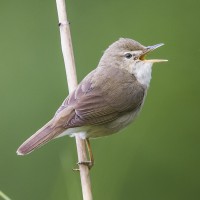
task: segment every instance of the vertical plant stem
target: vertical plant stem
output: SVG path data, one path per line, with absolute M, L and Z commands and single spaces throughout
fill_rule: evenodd
M 68 84 L 69 92 L 72 92 L 77 86 L 76 68 L 75 65 L 73 51 L 71 37 L 69 23 L 67 19 L 67 15 L 66 8 L 65 0 L 56 0 L 57 9 L 58 13 L 59 24 L 60 30 L 61 44 L 65 67 Z M 80 175 L 81 183 L 82 188 L 83 200 L 93 200 L 92 196 L 91 185 L 90 176 L 88 167 L 84 165 L 80 165 L 79 167 L 80 171 Z M 76 138 L 76 144 L 77 148 L 78 160 L 79 162 L 88 160 L 87 159 L 87 155 L 86 148 L 84 140 L 80 139 L 77 135 Z

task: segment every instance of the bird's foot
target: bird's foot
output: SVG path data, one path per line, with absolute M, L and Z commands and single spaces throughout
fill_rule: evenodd
M 90 169 L 93 167 L 94 163 L 93 161 L 80 161 L 82 162 L 78 162 L 77 165 L 84 165 L 88 167 Z
M 93 167 L 94 163 L 93 161 L 92 161 L 81 161 L 77 163 L 78 166 L 83 165 L 87 166 L 90 171 L 92 167 Z M 79 167 L 78 169 L 76 168 L 72 170 L 75 171 L 80 171 Z
M 88 167 L 89 170 L 93 167 L 94 163 L 94 158 L 92 152 L 91 146 L 89 140 L 89 138 L 85 139 L 85 141 L 87 146 L 89 159 L 87 160 L 89 161 L 81 161 L 76 164 L 79 166 L 79 168 L 77 169 L 72 169 L 75 171 L 80 171 L 80 166 L 80 165 L 84 165 Z

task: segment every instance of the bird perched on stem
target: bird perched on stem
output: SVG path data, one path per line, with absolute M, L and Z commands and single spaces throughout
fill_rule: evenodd
M 119 40 L 110 45 L 103 55 L 97 67 L 84 78 L 78 86 L 64 101 L 51 120 L 23 143 L 17 151 L 17 155 L 24 155 L 29 153 L 45 144 L 55 138 L 66 135 L 73 136 L 77 135 L 83 139 L 85 139 L 88 147 L 90 161 L 84 161 L 79 164 L 87 164 L 91 166 L 93 165 L 93 158 L 89 140 L 89 138 L 95 138 L 109 135 L 118 132 L 133 121 L 141 109 L 150 83 L 153 63 L 166 61 L 168 60 L 158 59 L 146 60 L 145 57 L 148 53 L 163 45 L 162 43 L 160 44 L 145 47 L 138 42 L 131 39 L 120 38 Z

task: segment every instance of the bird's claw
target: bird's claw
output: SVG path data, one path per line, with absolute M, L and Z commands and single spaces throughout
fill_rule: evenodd
M 93 167 L 94 163 L 95 162 L 89 161 L 80 161 L 82 162 L 78 162 L 77 165 L 84 165 L 88 167 L 90 169 Z
M 84 165 L 88 167 L 89 170 L 93 167 L 94 163 L 95 162 L 89 161 L 81 161 L 77 163 L 78 167 L 80 165 Z M 72 170 L 74 171 L 80 171 L 80 169 L 79 168 L 75 168 L 75 169 Z

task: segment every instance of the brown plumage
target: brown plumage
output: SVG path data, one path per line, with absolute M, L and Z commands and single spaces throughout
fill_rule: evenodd
M 76 90 L 71 93 L 64 101 L 51 120 L 43 127 L 21 145 L 17 151 L 18 155 L 24 155 L 43 145 L 54 138 L 67 134 L 66 135 L 74 136 L 74 134 L 78 134 L 83 138 L 93 138 L 108 135 L 117 132 L 132 122 L 143 104 L 144 98 L 149 84 L 144 84 L 140 79 L 138 69 L 134 69 L 138 62 L 144 62 L 144 65 L 147 65 L 148 73 L 152 73 L 150 71 L 152 64 L 146 64 L 144 61 L 140 60 L 140 56 L 146 53 L 147 48 L 135 41 L 130 39 L 120 39 L 120 40 L 112 44 L 104 53 L 97 68 L 87 75 L 78 86 Z M 126 57 L 127 52 L 131 53 L 133 58 L 137 56 L 137 59 L 131 61 L 130 59 Z

